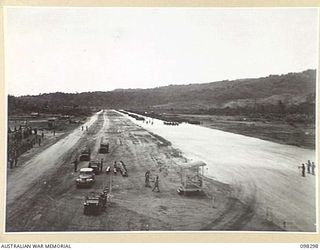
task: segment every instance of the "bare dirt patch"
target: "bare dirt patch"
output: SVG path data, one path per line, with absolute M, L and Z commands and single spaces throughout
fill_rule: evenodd
M 122 231 L 163 230 L 244 230 L 246 225 L 252 218 L 250 211 L 255 201 L 247 204 L 240 202 L 232 195 L 234 190 L 228 185 L 208 178 L 204 182 L 206 194 L 198 197 L 180 196 L 176 191 L 180 184 L 180 164 L 187 161 L 177 149 L 172 148 L 171 143 L 160 137 L 150 133 L 121 115 L 112 111 L 108 111 L 98 116 L 97 120 L 90 128 L 72 147 L 61 156 L 57 164 L 27 186 L 20 187 L 26 191 L 6 206 L 6 230 L 11 232 L 18 231 Z M 96 176 L 96 182 L 92 188 L 86 189 L 76 189 L 75 182 L 77 174 L 73 172 L 73 160 L 87 144 L 91 147 L 93 158 L 104 162 L 104 170 L 115 162 L 121 160 L 125 163 L 128 170 L 128 177 L 104 173 Z M 86 195 L 93 191 L 101 191 L 104 187 L 109 186 L 112 181 L 112 199 L 105 212 L 97 216 L 87 216 L 83 214 L 83 202 Z M 151 177 L 160 176 L 160 192 L 152 192 L 152 188 L 144 187 L 144 174 L 149 169 L 151 173 Z M 105 137 L 110 143 L 110 151 L 107 155 L 98 154 L 99 143 L 101 137 Z M 8 183 L 15 179 L 9 176 Z M 270 225 L 265 228 L 271 228 L 274 226 Z M 55 154 L 49 156 L 54 159 Z M 18 181 L 15 185 L 22 185 Z M 8 192 L 9 196 L 11 191 L 9 188 Z

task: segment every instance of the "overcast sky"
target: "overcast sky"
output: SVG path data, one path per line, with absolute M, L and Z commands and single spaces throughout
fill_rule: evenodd
M 5 32 L 5 77 L 9 94 L 20 95 L 46 93 L 59 91 L 66 92 L 105 91 L 121 88 L 148 88 L 172 84 L 202 83 L 220 80 L 257 77 L 290 72 L 297 72 L 317 67 L 317 9 L 303 8 L 291 8 L 250 9 L 236 8 L 231 9 L 213 8 L 49 8 L 7 8 Z

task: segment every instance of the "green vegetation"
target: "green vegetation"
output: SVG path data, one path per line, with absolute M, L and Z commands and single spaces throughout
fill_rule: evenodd
M 291 73 L 284 75 L 271 75 L 267 77 L 252 79 L 245 79 L 230 81 L 222 81 L 202 84 L 174 85 L 149 89 L 129 89 L 117 90 L 106 92 L 86 92 L 77 94 L 63 93 L 59 92 L 34 96 L 8 97 L 9 114 L 22 112 L 55 112 L 65 114 L 87 112 L 89 107 L 104 108 L 157 110 L 163 112 L 167 111 L 181 113 L 213 114 L 220 115 L 252 114 L 252 113 L 265 115 L 268 114 L 304 114 L 313 116 L 314 112 L 315 102 L 316 70 L 308 70 L 300 73 Z
M 9 116 L 29 113 L 33 112 L 55 114 L 76 115 L 88 115 L 91 111 L 103 108 L 124 109 L 143 114 L 147 111 L 148 116 L 169 121 L 187 122 L 247 135 L 293 145 L 315 148 L 315 104 L 316 70 L 307 70 L 299 73 L 291 73 L 283 75 L 271 75 L 263 78 L 213 82 L 213 83 L 181 85 L 173 85 L 149 89 L 122 89 L 106 92 L 88 92 L 76 94 L 58 93 L 43 94 L 35 96 L 8 97 L 8 110 Z M 233 117 L 230 121 L 228 117 Z

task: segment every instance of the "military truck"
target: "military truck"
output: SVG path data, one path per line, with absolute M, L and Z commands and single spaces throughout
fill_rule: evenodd
M 109 153 L 109 142 L 105 140 L 102 138 L 101 139 L 100 144 L 99 153 L 104 154 Z
M 81 168 L 80 171 L 80 173 L 77 179 L 76 180 L 76 184 L 77 188 L 84 187 L 90 187 L 94 184 L 95 180 L 95 176 L 94 171 L 92 168 Z
M 82 150 L 79 160 L 80 161 L 90 161 L 91 156 L 91 152 L 90 148 L 86 147 L 88 148 L 84 148 L 86 149 Z
M 95 193 L 93 192 L 86 196 L 84 204 L 84 209 L 83 211 L 85 215 L 98 215 L 106 209 L 107 200 L 108 194 L 108 190 L 106 189 L 101 193 Z

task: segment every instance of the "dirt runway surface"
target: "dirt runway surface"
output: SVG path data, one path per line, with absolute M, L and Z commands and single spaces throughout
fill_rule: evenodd
M 228 184 L 231 191 L 228 195 L 242 202 L 244 211 L 242 217 L 232 219 L 234 223 L 230 226 L 223 223 L 223 229 L 248 230 L 268 230 L 271 222 L 284 230 L 291 231 L 303 231 L 314 232 L 316 228 L 316 176 L 306 173 L 306 177 L 301 177 L 301 170 L 297 167 L 308 160 L 315 161 L 315 151 L 292 146 L 275 143 L 241 135 L 184 123 L 178 126 L 165 126 L 162 121 L 154 119 L 153 123 L 138 121 L 126 115 L 131 120 L 142 127 L 169 140 L 173 146 L 180 149 L 188 159 L 201 160 L 207 163 L 207 171 L 206 175 L 213 179 Z M 233 216 L 235 211 L 232 201 L 225 212 L 225 217 Z M 215 229 L 223 216 L 209 224 L 208 229 Z
M 227 135 L 216 136 L 216 146 L 208 146 L 205 142 L 210 136 L 211 130 L 206 132 L 206 138 L 199 132 L 187 137 L 183 127 L 164 127 L 160 124 L 149 125 L 135 121 L 115 111 L 101 111 L 91 117 L 84 126 L 88 126 L 88 131 L 78 128 L 52 145 L 37 154 L 13 171 L 8 172 L 7 180 L 6 225 L 6 232 L 89 231 L 142 231 L 147 230 L 162 231 L 173 230 L 177 231 L 192 230 L 232 230 L 275 231 L 284 230 L 299 231 L 314 230 L 313 220 L 315 216 L 314 191 L 311 176 L 305 179 L 299 177 L 297 170 L 290 172 L 277 166 L 286 167 L 287 161 L 272 166 L 273 159 L 285 158 L 292 162 L 292 152 L 287 150 L 287 155 L 274 145 L 269 146 L 270 153 L 264 145 L 261 152 L 249 153 L 253 149 L 258 147 L 244 142 L 241 136 L 238 144 Z M 76 188 L 75 181 L 79 173 L 74 171 L 73 160 L 78 158 L 82 149 L 87 146 L 91 147 L 91 160 L 103 160 L 105 169 L 116 161 L 122 160 L 128 168 L 128 177 L 103 173 L 96 176 L 96 183 L 90 188 Z M 198 197 L 180 196 L 176 191 L 180 185 L 181 179 L 180 173 L 181 165 L 193 159 L 201 159 L 206 161 L 209 169 L 204 184 L 206 195 Z M 105 211 L 97 216 L 83 215 L 84 197 L 92 192 L 101 192 L 104 187 L 108 187 L 112 182 L 112 198 Z M 151 177 L 160 176 L 160 192 L 155 192 L 144 186 L 144 175 L 147 170 L 151 170 Z M 228 151 L 228 161 L 238 161 L 238 165 L 227 165 L 226 159 L 220 156 L 224 149 L 222 144 L 229 140 L 233 142 Z M 101 138 L 106 138 L 110 144 L 110 151 L 107 155 L 98 153 Z M 299 212 L 293 219 L 281 217 L 284 209 L 288 211 L 288 215 Z M 251 161 L 255 162 L 256 168 L 252 164 L 249 172 L 246 164 Z M 263 162 L 251 160 L 262 158 L 270 160 Z M 239 149 L 240 141 L 247 152 Z M 199 140 L 190 141 L 191 136 L 196 136 Z M 186 145 L 177 142 L 177 135 Z M 296 157 L 300 157 L 299 151 L 295 151 Z M 173 144 L 165 139 L 159 136 L 172 140 Z M 269 163 L 270 167 L 266 168 L 264 163 Z M 285 188 L 288 192 L 284 193 Z
M 191 197 L 179 196 L 176 191 L 180 184 L 180 165 L 187 161 L 179 150 L 172 147 L 171 143 L 135 124 L 127 118 L 114 111 L 107 111 L 94 114 L 85 126 L 89 127 L 88 131 L 82 131 L 81 126 L 71 133 L 36 155 L 13 171 L 8 173 L 7 180 L 6 215 L 6 232 L 13 232 L 82 231 L 107 231 L 180 230 L 242 230 L 251 217 L 250 207 L 237 198 L 230 195 L 234 192 L 230 186 L 216 180 L 206 179 L 205 183 L 206 195 L 199 197 Z M 128 170 L 128 177 L 103 173 L 96 176 L 96 181 L 92 188 L 76 188 L 75 181 L 79 173 L 74 173 L 73 161 L 85 146 L 90 146 L 93 160 L 104 160 L 104 171 L 107 166 L 112 166 L 114 162 L 122 160 L 126 165 Z M 95 216 L 83 215 L 83 204 L 85 196 L 92 192 L 102 191 L 104 187 L 108 186 L 112 181 L 112 198 L 106 209 L 102 214 Z M 160 192 L 155 192 L 144 186 L 144 175 L 147 170 L 151 171 L 151 177 L 160 176 Z M 268 230 L 283 230 L 262 216 L 257 222 L 258 227 Z M 110 152 L 106 154 L 98 154 L 101 137 L 108 139 L 110 146 Z

